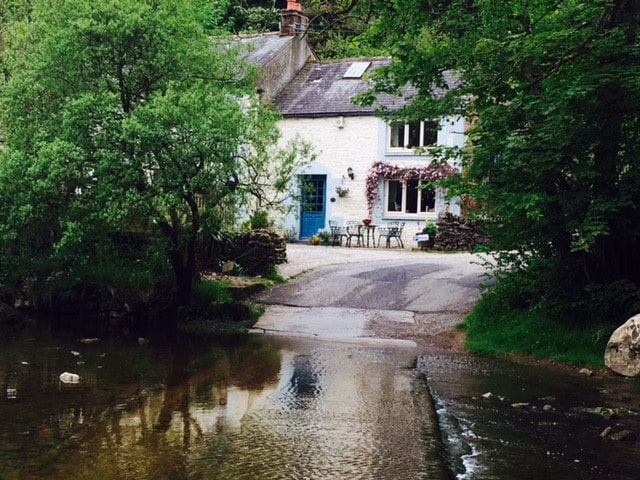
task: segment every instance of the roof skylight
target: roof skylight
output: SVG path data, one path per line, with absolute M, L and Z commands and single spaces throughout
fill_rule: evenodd
M 361 78 L 364 73 L 371 64 L 371 62 L 353 62 L 349 67 L 345 73 L 344 72 L 343 78 L 355 78 L 353 79 Z

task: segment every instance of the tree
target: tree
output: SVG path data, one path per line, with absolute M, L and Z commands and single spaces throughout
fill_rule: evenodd
M 304 3 L 304 10 L 310 21 L 308 34 L 311 45 L 321 58 L 344 58 L 360 56 L 379 56 L 387 54 L 385 47 L 387 42 L 371 42 L 361 41 L 360 36 L 369 29 L 377 17 L 378 11 L 386 6 L 375 0 L 309 0 Z
M 378 56 L 386 53 L 381 45 L 358 41 L 358 36 L 367 30 L 375 19 L 378 8 L 378 0 L 308 0 L 303 2 L 304 14 L 309 17 L 310 25 L 306 33 L 308 41 L 320 58 L 340 58 L 360 56 Z M 206 25 L 212 31 L 222 31 L 236 34 L 275 31 L 279 29 L 280 10 L 287 8 L 287 0 L 249 0 L 235 1 L 225 0 L 214 2 L 203 1 L 202 11 L 206 14 Z
M 213 41 L 204 34 L 201 4 L 184 0 L 107 0 L 96 4 L 88 0 L 41 1 L 36 4 L 28 27 L 5 44 L 9 78 L 2 90 L 1 120 L 6 137 L 6 148 L 0 164 L 1 201 L 0 243 L 26 258 L 46 261 L 54 271 L 71 270 L 80 263 L 91 263 L 97 254 L 97 245 L 107 241 L 113 233 L 134 230 L 160 236 L 175 279 L 175 303 L 188 303 L 196 270 L 196 245 L 203 232 L 202 215 L 221 210 L 233 212 L 247 196 L 265 194 L 248 183 L 258 170 L 268 172 L 282 195 L 299 150 L 276 151 L 278 114 L 259 102 L 253 81 L 255 70 L 240 59 L 238 51 L 226 40 Z M 24 272 L 34 271 L 33 263 Z
M 458 113 L 472 122 L 469 147 L 458 192 L 471 194 L 482 206 L 480 214 L 510 282 L 521 274 L 520 304 L 525 308 L 542 308 L 565 321 L 607 320 L 614 323 L 638 307 L 640 276 L 640 209 L 640 174 L 638 124 L 640 117 L 640 77 L 638 73 L 640 5 L 630 0 L 597 1 L 555 0 L 470 1 L 388 1 L 368 40 L 392 42 L 393 65 L 378 74 L 376 92 L 393 91 L 407 82 L 419 88 L 419 94 L 404 115 L 426 118 Z M 445 87 L 443 71 L 454 70 L 460 82 L 442 98 L 431 98 L 433 86 Z
M 203 0 L 203 6 L 202 10 L 207 15 L 205 24 L 208 29 L 215 32 L 240 33 L 248 33 L 278 31 L 279 9 L 286 8 L 286 1 L 264 0 L 244 0 L 240 1 L 222 0 L 213 1 Z

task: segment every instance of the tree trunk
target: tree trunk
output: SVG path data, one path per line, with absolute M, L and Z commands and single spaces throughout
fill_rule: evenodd
M 196 270 L 196 248 L 200 223 L 199 210 L 193 198 L 186 199 L 191 211 L 191 220 L 185 243 L 181 242 L 181 233 L 183 229 L 183 223 L 179 218 L 177 214 L 172 215 L 171 224 L 165 220 L 157 222 L 169 243 L 169 249 L 168 253 L 174 274 L 175 284 L 174 304 L 177 306 L 184 306 L 190 304 Z

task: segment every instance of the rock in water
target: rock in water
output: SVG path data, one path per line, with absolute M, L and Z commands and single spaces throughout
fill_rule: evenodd
M 62 383 L 69 384 L 75 384 L 80 382 L 80 376 L 76 374 L 67 372 L 62 372 L 64 373 L 60 374 L 59 378 Z
M 607 344 L 604 356 L 605 365 L 612 370 L 622 375 L 629 376 L 635 376 L 640 374 L 640 314 L 632 317 L 621 326 L 614 331 Z

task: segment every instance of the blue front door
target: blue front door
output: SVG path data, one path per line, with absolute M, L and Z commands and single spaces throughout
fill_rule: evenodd
M 318 229 L 323 229 L 325 225 L 325 221 L 326 175 L 306 175 L 301 177 L 301 218 L 300 239 L 307 239 L 317 233 Z

